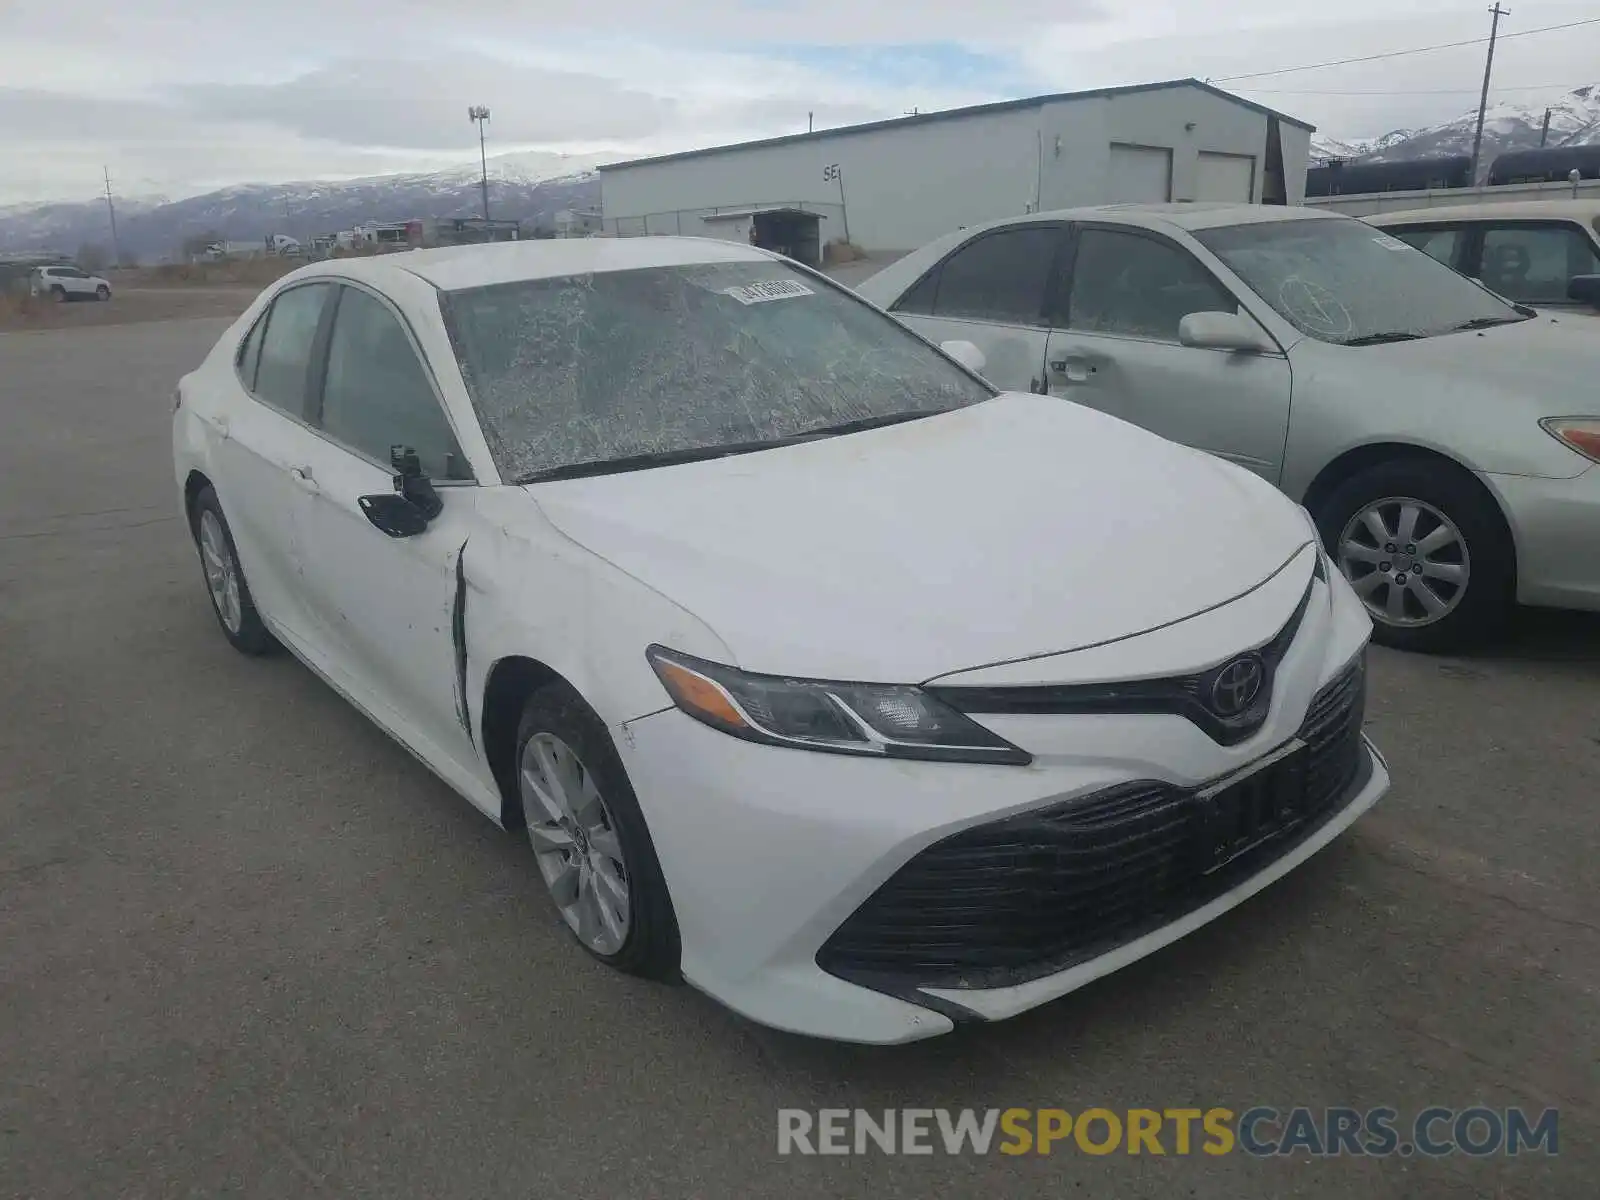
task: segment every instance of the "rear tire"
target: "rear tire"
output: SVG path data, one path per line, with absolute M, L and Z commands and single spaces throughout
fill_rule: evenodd
M 680 956 L 679 934 L 669 894 L 649 832 L 623 764 L 603 723 L 577 692 L 561 680 L 541 688 L 526 700 L 515 743 L 516 785 L 528 835 L 540 872 L 566 927 L 583 948 L 602 963 L 626 973 L 661 981 L 677 981 Z
M 1374 623 L 1373 641 L 1395 648 L 1424 653 L 1441 653 L 1478 647 L 1502 633 L 1515 606 L 1516 568 L 1514 543 L 1497 504 L 1477 480 L 1458 466 L 1424 458 L 1412 457 L 1383 461 L 1341 482 L 1321 503 L 1315 515 L 1326 549 L 1362 598 Z
M 243 573 L 231 533 L 213 488 L 208 483 L 196 496 L 191 514 L 193 532 L 214 614 L 224 635 L 235 649 L 247 655 L 258 656 L 272 652 L 278 644 L 259 617 Z
M 57 303 L 65 303 L 68 299 L 68 295 L 65 289 L 59 285 L 51 287 L 50 294 L 52 299 Z

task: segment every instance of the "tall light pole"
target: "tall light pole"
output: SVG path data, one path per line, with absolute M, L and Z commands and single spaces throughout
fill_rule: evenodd
M 481 187 L 483 216 L 486 223 L 489 219 L 489 208 L 484 127 L 490 118 L 490 110 L 484 106 L 469 106 L 469 119 L 478 126 L 480 141 Z
M 1478 174 L 1483 130 L 1492 71 L 1493 56 L 1498 32 L 1498 24 L 1501 17 L 1510 15 L 1509 10 L 1503 10 L 1497 0 L 1490 10 L 1492 17 L 1491 33 L 1489 39 L 1480 102 L 1478 109 L 1472 155 L 1470 183 L 1474 186 L 1478 186 L 1480 182 Z

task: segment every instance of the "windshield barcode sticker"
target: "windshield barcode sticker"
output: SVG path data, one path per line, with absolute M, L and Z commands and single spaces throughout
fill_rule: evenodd
M 1375 244 L 1392 251 L 1401 251 L 1411 248 L 1405 242 L 1385 234 L 1380 234 L 1371 239 Z
M 737 286 L 724 289 L 725 293 L 741 303 L 748 305 L 803 296 L 814 295 L 812 290 L 795 280 L 769 280 L 747 285 Z

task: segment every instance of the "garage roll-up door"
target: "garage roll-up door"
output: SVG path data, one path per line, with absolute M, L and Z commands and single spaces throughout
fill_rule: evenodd
M 1255 163 L 1253 156 L 1206 152 L 1199 152 L 1195 200 L 1202 202 L 1224 202 L 1249 203 L 1254 199 Z
M 1112 143 L 1110 147 L 1109 178 L 1105 203 L 1161 203 L 1171 200 L 1171 153 L 1170 149 L 1136 146 Z

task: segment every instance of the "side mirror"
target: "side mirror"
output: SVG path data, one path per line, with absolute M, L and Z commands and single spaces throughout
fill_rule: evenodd
M 370 522 L 389 537 L 400 538 L 415 536 L 425 531 L 430 523 L 442 510 L 443 504 L 429 478 L 423 473 L 418 455 L 411 447 L 395 446 L 391 448 L 391 462 L 396 472 L 393 478 L 394 493 L 363 496 L 358 499 L 359 506 Z
M 377 494 L 359 497 L 358 503 L 362 511 L 374 526 L 391 538 L 406 538 L 422 533 L 428 528 L 428 518 L 405 496 L 398 494 Z
M 957 339 L 941 342 L 940 347 L 942 351 L 975 373 L 981 373 L 986 365 L 986 357 L 976 345 L 970 341 Z
M 395 445 L 391 450 L 391 462 L 396 472 L 394 479 L 395 491 L 413 504 L 422 514 L 425 521 L 432 521 L 442 510 L 442 502 L 428 477 L 422 471 L 419 457 L 413 448 Z
M 1238 314 L 1219 311 L 1190 313 L 1180 320 L 1178 335 L 1179 343 L 1189 347 L 1238 352 L 1271 353 L 1275 348 L 1250 319 Z
M 1566 290 L 1568 299 L 1600 308 L 1600 274 L 1586 274 L 1570 277 Z

